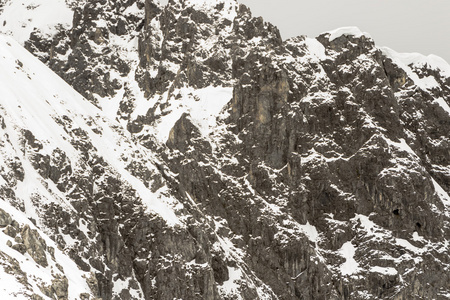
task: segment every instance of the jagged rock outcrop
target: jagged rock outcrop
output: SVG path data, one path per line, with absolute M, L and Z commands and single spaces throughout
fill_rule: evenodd
M 10 215 L 2 209 L 0 209 L 0 226 L 3 227 L 9 226 L 12 222 L 12 219 Z
M 172 0 L 164 7 L 151 0 L 103 1 L 69 1 L 72 18 L 49 34 L 41 28 L 34 29 L 23 45 L 83 96 L 77 94 L 11 41 L 1 41 L 0 50 L 11 46 L 3 71 L 24 86 L 24 94 L 12 94 L 6 83 L 0 86 L 7 100 L 0 102 L 0 176 L 0 224 L 7 249 L 0 245 L 0 264 L 25 287 L 20 294 L 27 298 L 175 299 L 444 299 L 450 296 L 449 276 L 450 166 L 449 138 L 450 126 L 450 66 L 436 58 L 403 56 L 387 48 L 378 48 L 371 38 L 353 28 L 325 33 L 314 39 L 301 36 L 283 41 L 276 27 L 252 16 L 248 8 L 232 0 L 211 1 Z M 25 265 L 34 263 L 55 272 L 40 281 L 24 271 Z M 42 82 L 38 76 L 48 77 L 49 84 Z M 24 260 L 28 254 L 34 262 Z
M 46 268 L 48 265 L 46 254 L 47 247 L 45 241 L 41 238 L 36 230 L 30 229 L 30 226 L 25 225 L 21 232 L 21 236 L 27 252 L 38 264 Z

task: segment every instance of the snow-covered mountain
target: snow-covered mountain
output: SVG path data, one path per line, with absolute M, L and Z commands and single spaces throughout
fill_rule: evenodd
M 166 7 L 153 0 L 65 0 L 8 0 L 0 2 L 0 93 L 0 277 L 2 298 L 51 299 L 450 299 L 450 226 L 450 66 L 439 57 L 397 53 L 390 49 L 377 47 L 371 37 L 355 28 L 342 28 L 311 38 L 302 36 L 283 41 L 276 27 L 252 16 L 249 9 L 234 0 L 170 0 Z

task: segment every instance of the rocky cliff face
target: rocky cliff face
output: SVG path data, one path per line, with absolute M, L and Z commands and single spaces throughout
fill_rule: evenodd
M 3 294 L 33 299 L 446 299 L 450 298 L 449 257 L 450 222 L 450 66 L 437 57 L 401 54 L 376 46 L 373 40 L 354 28 L 338 29 L 313 39 L 302 36 L 283 41 L 276 27 L 252 16 L 248 8 L 232 0 L 209 1 L 172 0 L 164 7 L 151 0 L 103 1 L 49 1 L 68 16 L 57 24 L 44 23 L 15 26 L 21 20 L 11 16 L 20 1 L 5 1 L 0 19 L 4 31 L 10 34 L 65 81 L 58 78 L 10 38 L 3 37 L 0 46 L 3 58 L 0 111 L 0 176 L 0 261 L 4 274 L 13 284 Z M 42 4 L 27 6 L 27 12 L 37 15 Z

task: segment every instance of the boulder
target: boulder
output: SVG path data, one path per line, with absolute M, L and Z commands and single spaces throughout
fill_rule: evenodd
M 25 225 L 21 231 L 21 235 L 28 254 L 40 265 L 44 267 L 48 267 L 48 263 L 46 255 L 46 250 L 47 248 L 46 243 L 41 237 L 36 229 L 31 229 L 29 225 Z

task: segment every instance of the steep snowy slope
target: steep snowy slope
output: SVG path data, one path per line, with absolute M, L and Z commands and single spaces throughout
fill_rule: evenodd
M 174 0 L 164 7 L 151 0 L 128 1 L 72 1 L 73 19 L 57 21 L 72 27 L 43 24 L 22 44 L 94 105 L 90 104 L 13 44 L 23 58 L 10 53 L 4 82 L 16 81 L 29 88 L 17 90 L 13 84 L 6 85 L 4 94 L 15 101 L 2 103 L 3 132 L 1 194 L 6 203 L 22 211 L 78 265 L 93 295 L 107 299 L 449 299 L 450 295 L 449 266 L 450 210 L 450 66 L 438 57 L 396 53 L 388 48 L 379 49 L 369 35 L 356 28 L 341 28 L 313 38 L 299 37 L 282 41 L 276 27 L 252 16 L 249 9 L 233 0 Z M 49 84 L 41 81 L 52 77 Z
M 109 120 L 102 111 L 92 105 L 10 37 L 1 36 L 1 52 L 2 64 L 0 90 L 3 96 L 0 105 L 2 146 L 0 154 L 2 162 L 0 188 L 1 199 L 2 241 L 1 249 L 3 270 L 2 276 L 12 283 L 0 291 L 2 296 L 40 297 L 79 299 L 89 295 L 122 298 L 126 297 L 143 298 L 145 293 L 135 277 L 145 275 L 138 262 L 158 271 L 154 276 L 164 276 L 164 268 L 160 268 L 161 261 L 172 260 L 172 251 L 176 250 L 191 258 L 182 261 L 185 276 L 190 277 L 194 274 L 212 279 L 212 271 L 195 252 L 197 242 L 190 232 L 192 208 L 186 208 L 173 197 L 181 194 L 165 183 L 174 180 L 169 170 L 147 149 L 133 142 L 131 136 L 117 122 Z M 238 263 L 234 268 L 236 274 L 241 274 L 239 263 L 241 255 L 226 238 L 220 238 L 214 246 L 215 253 L 232 257 Z M 208 131 L 211 116 L 204 121 L 200 116 L 203 112 L 214 113 L 215 107 L 201 102 L 195 102 L 189 111 L 197 107 L 199 119 Z M 230 91 L 209 89 L 195 92 L 204 97 L 230 95 Z M 255 277 L 254 289 L 263 297 L 271 292 Z M 235 293 L 236 288 L 232 280 L 221 288 L 222 295 Z M 145 261 L 156 253 L 162 254 L 152 267 Z M 158 291 L 157 287 L 168 285 L 162 278 L 159 283 L 145 287 Z M 166 249 L 166 243 L 175 239 L 177 247 Z M 205 234 L 201 230 L 194 233 L 198 237 Z M 190 196 L 182 192 L 182 200 Z M 211 286 L 211 294 L 218 293 Z M 214 235 L 210 228 L 206 228 L 210 234 Z M 147 277 L 151 282 L 156 278 Z M 103 272 L 93 272 L 96 268 Z
M 29 148 L 37 147 L 40 153 L 47 156 L 57 149 L 64 149 L 74 163 L 76 152 L 65 137 L 67 133 L 51 118 L 58 116 L 57 111 L 63 108 L 65 112 L 81 108 L 71 100 L 81 100 L 80 96 L 14 40 L 2 35 L 0 39 L 0 56 L 1 60 L 0 83 L 1 101 L 0 105 L 1 131 L 1 172 L 2 178 L 0 182 L 2 227 L 6 227 L 1 233 L 1 246 L 2 282 L 8 282 L 2 285 L 1 293 L 4 298 L 15 296 L 19 298 L 31 297 L 33 295 L 67 297 L 77 299 L 83 293 L 90 293 L 86 280 L 90 275 L 80 270 L 67 254 L 61 251 L 49 237 L 44 228 L 35 222 L 41 220 L 38 210 L 42 202 L 51 203 L 56 201 L 69 211 L 73 209 L 61 195 L 53 182 L 44 180 L 34 167 L 40 162 L 29 158 L 35 154 Z M 83 105 L 86 113 L 92 106 L 82 100 L 78 105 Z M 66 107 L 60 103 L 68 100 L 70 107 Z
M 0 17 L 1 31 L 2 32 L 12 35 L 19 42 L 23 44 L 26 40 L 28 40 L 33 30 L 37 29 L 45 36 L 51 37 L 58 32 L 57 28 L 62 29 L 69 29 L 71 24 L 71 20 L 73 17 L 73 12 L 68 6 L 65 0 L 32 1 L 26 0 L 20 0 L 18 1 L 2 1 L 6 3 L 2 7 L 3 12 Z
M 66 230 L 66 226 L 75 226 L 77 237 L 83 236 L 88 243 L 98 243 L 96 229 L 92 231 L 92 221 L 74 215 L 87 208 L 81 201 L 76 209 L 68 196 L 78 193 L 77 200 L 99 201 L 109 179 L 121 182 L 122 189 L 134 189 L 130 199 L 139 199 L 150 212 L 157 214 L 173 225 L 181 223 L 166 202 L 173 202 L 160 190 L 151 192 L 149 187 L 152 183 L 133 176 L 127 169 L 127 164 L 132 163 L 133 157 L 146 156 L 137 164 L 144 165 L 148 173 L 155 172 L 156 168 L 150 160 L 152 156 L 131 141 L 129 134 L 120 129 L 120 125 L 108 120 L 99 109 L 88 102 L 61 79 L 15 41 L 2 35 L 0 39 L 0 56 L 1 60 L 0 81 L 1 100 L 0 104 L 1 132 L 1 175 L 0 188 L 3 226 L 8 226 L 2 233 L 2 264 L 4 268 L 3 276 L 18 280 L 12 285 L 5 285 L 1 295 L 29 295 L 33 293 L 41 296 L 79 298 L 81 293 L 91 293 L 86 282 L 91 275 L 85 270 L 80 270 L 70 258 L 69 249 L 78 242 L 74 240 L 73 233 Z M 58 209 L 67 215 L 66 225 L 59 227 L 60 221 L 48 215 L 48 209 Z M 68 245 L 62 253 L 50 238 L 55 238 L 59 234 L 63 244 Z M 97 175 L 87 174 L 95 166 Z M 81 186 L 83 175 L 87 181 Z M 79 188 L 87 190 L 85 195 Z

